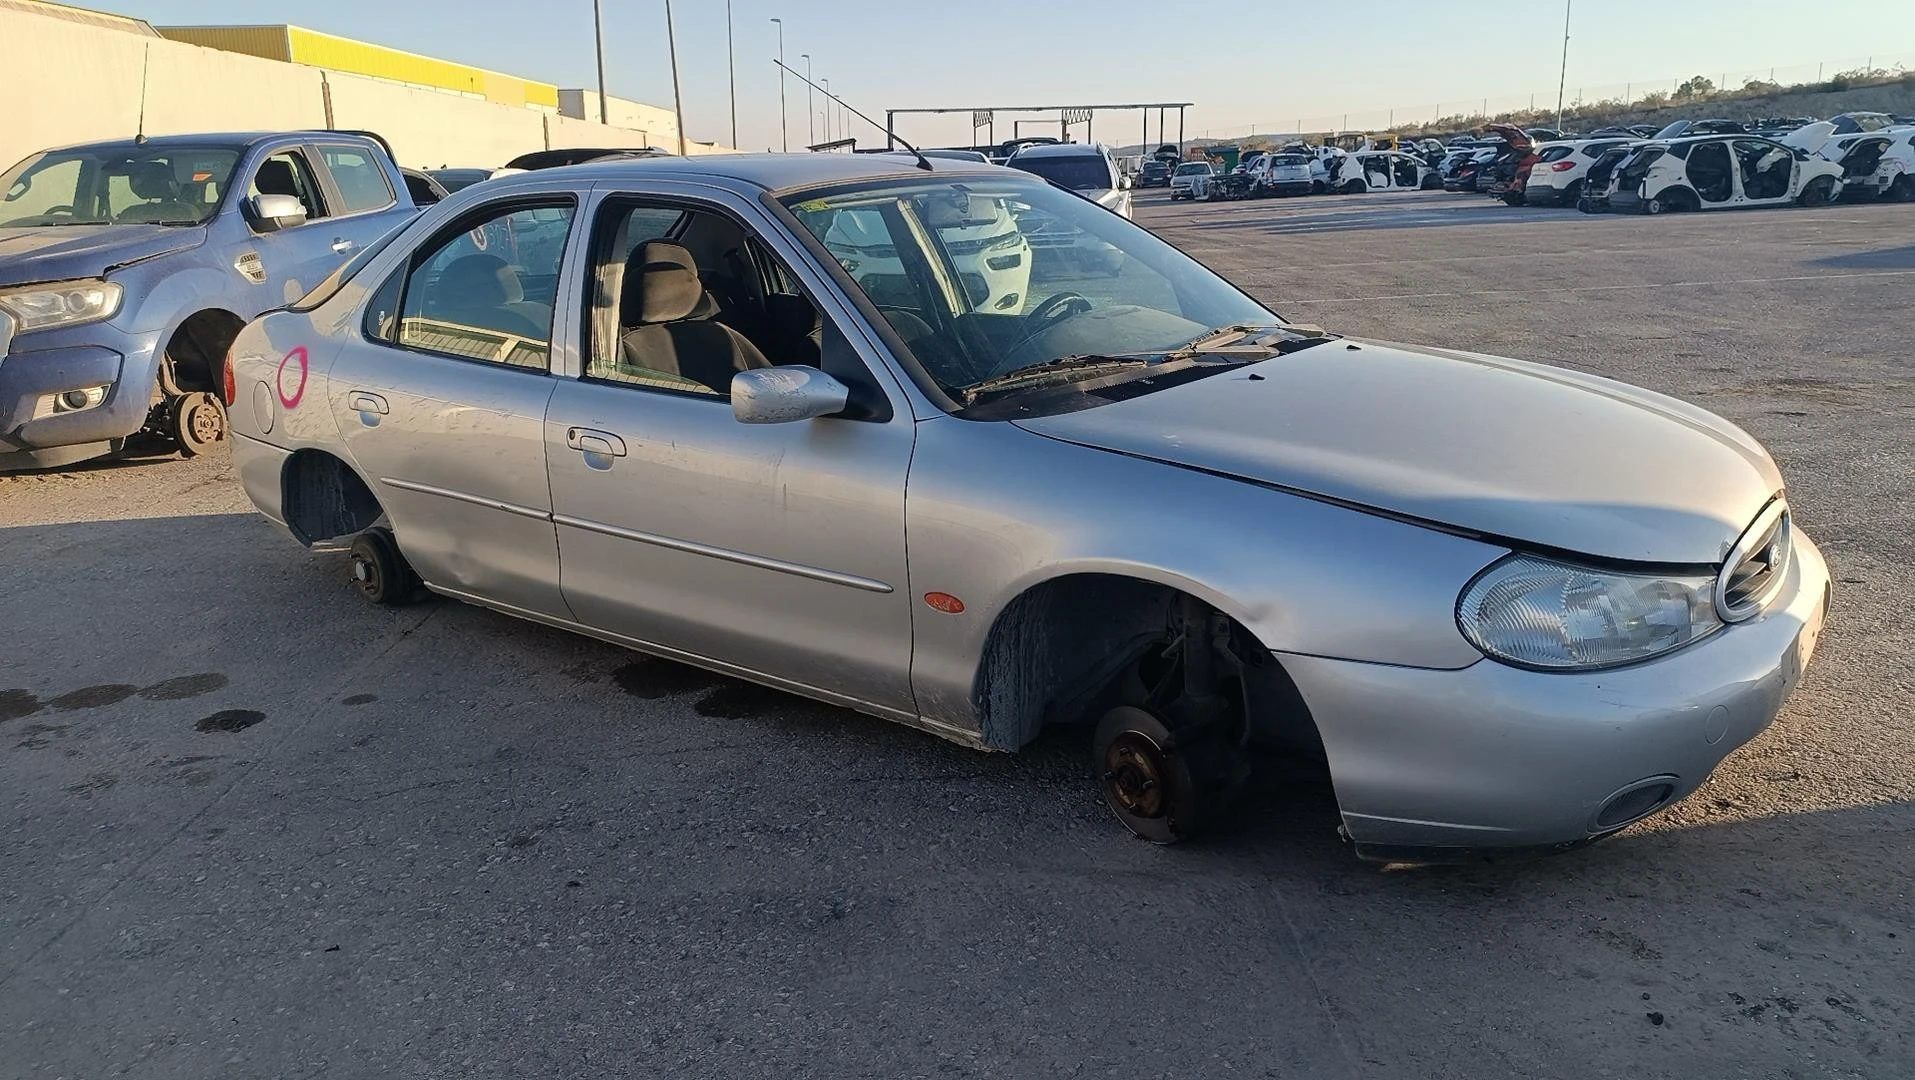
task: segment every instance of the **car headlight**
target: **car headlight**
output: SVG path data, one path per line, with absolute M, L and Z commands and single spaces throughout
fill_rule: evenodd
M 81 280 L 38 285 L 0 291 L 0 307 L 12 316 L 18 332 L 89 323 L 111 318 L 120 308 L 123 292 L 120 284 L 102 280 Z
M 1457 620 L 1464 635 L 1488 657 L 1514 665 L 1547 669 L 1593 669 L 1643 661 L 1705 637 L 1723 626 L 1714 608 L 1715 574 L 1631 574 L 1588 568 L 1518 553 L 1493 564 L 1466 587 L 1458 601 Z

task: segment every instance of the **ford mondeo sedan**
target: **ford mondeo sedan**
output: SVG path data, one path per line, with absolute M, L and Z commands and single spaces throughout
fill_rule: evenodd
M 1791 525 L 1782 477 L 1762 446 L 1730 424 L 1686 403 L 1591 376 L 1509 359 L 1357 340 L 1287 322 L 1149 232 L 1038 177 L 990 166 L 812 154 L 652 160 L 589 165 L 498 179 L 454 195 L 351 263 L 297 305 L 254 322 L 234 345 L 226 372 L 238 471 L 258 509 L 308 548 L 343 552 L 367 597 L 392 604 L 429 591 L 901 722 L 978 749 L 1017 750 L 1051 724 L 1084 724 L 1106 802 L 1138 836 L 1169 843 L 1216 821 L 1264 747 L 1316 756 L 1329 770 L 1346 834 L 1366 858 L 1444 859 L 1475 851 L 1566 847 L 1619 830 L 1691 793 L 1726 755 L 1768 726 L 1811 658 L 1830 583 L 1818 549 Z M 1006 227 L 1113 248 L 1117 272 L 1086 268 L 1039 244 L 987 243 L 984 258 L 1033 258 L 1016 304 L 978 277 L 973 238 Z

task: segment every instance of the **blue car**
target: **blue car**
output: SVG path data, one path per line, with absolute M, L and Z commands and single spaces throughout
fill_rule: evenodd
M 117 451 L 142 431 L 168 439 L 187 457 L 202 453 L 225 440 L 228 426 L 219 392 L 227 349 L 246 322 L 296 300 L 353 256 L 418 213 L 406 181 L 382 141 L 356 133 L 310 132 L 167 136 L 87 144 L 37 153 L 0 176 L 0 472 L 60 466 Z

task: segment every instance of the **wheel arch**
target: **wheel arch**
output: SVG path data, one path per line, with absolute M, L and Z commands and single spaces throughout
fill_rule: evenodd
M 227 352 L 247 323 L 243 317 L 225 308 L 214 306 L 196 310 L 182 319 L 167 335 L 162 345 L 158 368 L 161 387 L 170 396 L 194 392 L 219 393 Z
M 281 513 L 287 527 L 297 541 L 306 546 L 363 532 L 382 520 L 386 513 L 370 485 L 349 462 L 325 450 L 308 447 L 293 451 L 281 465 Z
M 1186 598 L 1229 620 L 1231 648 L 1242 663 L 1253 729 L 1259 739 L 1321 755 L 1321 741 L 1309 709 L 1279 661 L 1256 635 L 1245 613 L 1228 598 L 1197 582 L 1167 574 L 1141 574 L 1132 568 L 1069 568 L 1025 584 L 998 610 L 986 634 L 972 678 L 972 703 L 984 743 L 996 749 L 1014 749 L 1032 741 L 1048 724 L 1096 720 L 1117 677 L 1152 647 L 1172 640 L 1177 610 Z

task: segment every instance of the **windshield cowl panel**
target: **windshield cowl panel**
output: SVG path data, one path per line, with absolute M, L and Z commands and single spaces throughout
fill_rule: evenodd
M 1083 408 L 1110 398 L 1056 390 L 1059 384 L 1139 383 L 1138 392 L 1149 392 L 1170 376 L 1155 366 L 1224 328 L 1259 332 L 1284 327 L 1283 320 L 1189 257 L 1131 222 L 1067 191 L 1024 177 L 963 176 L 868 181 L 789 196 L 783 204 L 910 350 L 904 366 L 946 410 L 970 419 L 1000 411 L 996 403 L 1012 396 L 1034 407 Z M 1239 331 L 1231 339 L 1245 356 L 1204 356 L 1205 370 L 1279 352 Z

